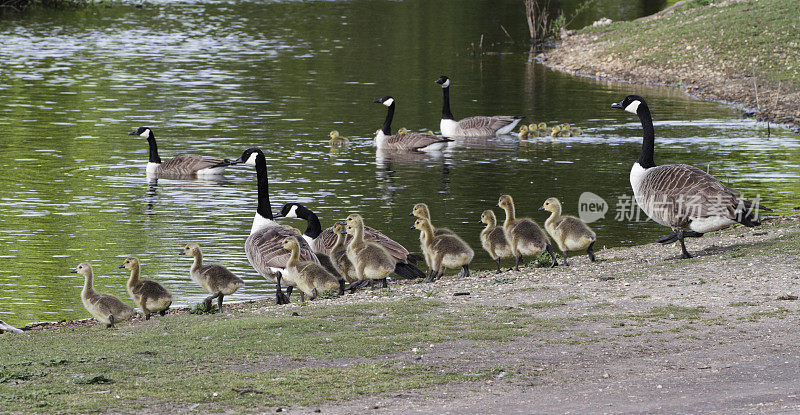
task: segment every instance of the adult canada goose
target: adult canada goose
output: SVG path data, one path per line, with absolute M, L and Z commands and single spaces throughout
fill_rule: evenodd
M 683 259 L 692 257 L 685 248 L 684 237 L 700 237 L 705 233 L 725 228 L 737 222 L 751 228 L 760 225 L 758 210 L 772 211 L 756 202 L 752 202 L 738 197 L 739 192 L 724 185 L 720 181 L 697 167 L 685 164 L 678 164 L 657 166 L 654 162 L 654 129 L 649 108 L 642 97 L 635 95 L 630 95 L 618 103 L 613 103 L 612 108 L 623 109 L 638 116 L 643 127 L 643 136 L 641 152 L 630 172 L 630 181 L 637 204 L 654 221 L 673 230 L 673 234 L 661 238 L 657 241 L 663 244 L 680 241 Z
M 223 266 L 214 264 L 204 264 L 201 250 L 198 244 L 189 242 L 179 254 L 193 256 L 194 261 L 190 269 L 190 278 L 211 294 L 204 301 L 206 309 L 210 309 L 212 300 L 217 297 L 219 311 L 221 312 L 224 296 L 233 294 L 239 289 L 245 285 L 244 281 Z
M 393 97 L 389 96 L 385 96 L 373 102 L 384 104 L 388 109 L 384 124 L 381 129 L 377 131 L 375 138 L 378 149 L 389 150 L 430 151 L 440 151 L 446 148 L 448 144 L 451 140 L 444 137 L 411 132 L 400 133 L 392 135 L 391 130 L 391 124 L 395 109 L 395 101 Z
M 118 298 L 109 294 L 97 293 L 93 287 L 93 271 L 91 266 L 87 261 L 80 264 L 69 272 L 81 274 L 85 277 L 85 283 L 81 295 L 82 302 L 87 311 L 97 320 L 109 327 L 113 327 L 116 322 L 120 322 L 129 319 L 134 313 L 133 308 L 124 303 Z
M 501 258 L 513 257 L 512 251 L 503 228 L 497 225 L 496 216 L 492 210 L 486 210 L 482 213 L 480 223 L 487 224 L 480 234 L 480 239 L 484 249 L 497 264 L 497 273 L 501 273 L 500 264 Z
M 338 131 L 334 130 L 329 133 L 330 139 L 329 143 L 333 147 L 338 147 L 345 146 L 349 144 L 349 140 L 345 137 L 341 137 Z
M 242 156 L 235 161 L 256 166 L 258 193 L 258 204 L 250 233 L 245 243 L 245 250 L 248 260 L 253 268 L 266 279 L 276 283 L 276 296 L 277 304 L 288 304 L 292 288 L 291 283 L 287 288 L 287 295 L 283 294 L 281 287 L 282 272 L 292 252 L 282 247 L 283 240 L 290 236 L 297 235 L 294 231 L 286 228 L 275 222 L 271 210 L 266 159 L 262 151 L 257 148 L 251 148 L 244 151 Z M 302 240 L 299 244 L 299 259 L 319 263 L 318 259 L 306 242 Z
M 568 251 L 575 251 L 585 249 L 591 261 L 595 262 L 595 256 L 593 252 L 593 246 L 596 240 L 596 234 L 580 219 L 574 216 L 562 215 L 562 207 L 560 202 L 557 198 L 551 197 L 546 200 L 539 210 L 545 210 L 551 212 L 550 216 L 545 222 L 545 228 L 548 233 L 555 241 L 561 251 L 564 258 L 564 265 L 568 266 L 567 259 Z
M 357 214 L 350 214 L 345 221 L 346 229 L 346 234 L 352 236 L 347 246 L 347 257 L 354 264 L 359 279 L 368 279 L 372 281 L 373 288 L 376 281 L 380 281 L 380 287 L 386 287 L 386 277 L 394 270 L 395 264 L 395 260 L 387 250 L 382 245 L 365 240 L 364 233 L 365 228 L 362 217 Z
M 128 134 L 130 135 L 138 135 L 148 140 L 149 148 L 149 160 L 146 169 L 147 175 L 182 176 L 201 176 L 220 175 L 229 166 L 236 163 L 227 159 L 194 155 L 184 155 L 174 157 L 163 162 L 159 156 L 156 141 L 153 133 L 151 129 L 147 127 L 140 127 Z
M 163 286 L 153 280 L 140 279 L 140 263 L 137 257 L 128 257 L 119 268 L 129 269 L 131 273 L 126 285 L 128 293 L 134 301 L 141 309 L 145 316 L 145 320 L 149 320 L 152 313 L 158 312 L 162 316 L 164 316 L 172 302 L 172 296 Z
M 503 228 L 515 259 L 515 270 L 519 271 L 519 264 L 522 260 L 524 256 L 537 256 L 546 250 L 551 256 L 552 260 L 551 267 L 556 266 L 556 259 L 549 241 L 544 232 L 538 224 L 531 219 L 527 218 L 517 218 L 515 214 L 515 207 L 513 199 L 510 195 L 502 195 L 499 199 L 497 206 L 501 207 L 505 212 L 506 217 L 504 223 Z
M 0 334 L 1 334 L 7 331 L 8 332 L 19 334 L 19 333 L 23 333 L 23 330 L 21 330 L 6 323 L 1 320 L 0 321 Z
M 298 203 L 286 203 L 279 213 L 275 214 L 273 218 L 299 218 L 307 221 L 307 226 L 302 235 L 311 247 L 315 254 L 330 256 L 337 237 L 332 226 L 323 230 L 318 217 L 313 211 Z M 405 247 L 373 228 L 364 225 L 364 239 L 369 242 L 377 243 L 389 252 L 395 260 L 394 273 L 405 279 L 423 278 L 425 274 L 409 262 L 415 262 L 418 257 L 410 253 Z M 345 241 L 346 246 L 351 241 L 352 237 L 348 236 Z
M 445 268 L 463 268 L 459 277 L 468 277 L 470 274 L 468 266 L 474 255 L 474 251 L 470 248 L 468 244 L 455 234 L 445 234 L 436 236 L 429 220 L 424 218 L 417 218 L 412 228 L 420 230 L 422 237 L 423 250 L 428 252 L 429 264 L 429 275 L 425 282 L 432 282 L 444 275 Z
M 305 303 L 305 295 L 309 295 L 312 301 L 322 292 L 336 289 L 340 287 L 338 279 L 317 262 L 313 261 L 299 259 L 299 255 L 300 249 L 299 245 L 302 238 L 298 235 L 285 238 L 282 243 L 283 248 L 289 250 L 291 254 L 284 271 L 284 278 L 288 281 L 292 281 L 301 291 L 301 301 Z
M 443 75 L 434 82 L 441 85 L 443 93 L 443 97 L 442 118 L 440 122 L 440 129 L 444 137 L 474 137 L 478 138 L 491 137 L 510 133 L 525 116 L 474 116 L 455 121 L 450 109 L 449 93 L 450 79 Z

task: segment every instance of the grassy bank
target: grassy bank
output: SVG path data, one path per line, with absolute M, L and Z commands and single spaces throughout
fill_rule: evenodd
M 547 62 L 556 68 L 585 75 L 611 78 L 634 82 L 655 83 L 679 86 L 691 93 L 704 98 L 739 103 L 756 111 L 757 118 L 800 124 L 800 41 L 797 37 L 800 11 L 795 0 L 774 0 L 712 1 L 706 6 L 697 6 L 709 2 L 694 0 L 670 13 L 630 22 L 616 22 L 600 28 L 588 27 L 565 39 L 557 49 L 547 55 Z
M 465 279 L 445 279 L 435 285 L 407 283 L 339 298 L 278 307 L 265 302 L 232 308 L 224 314 L 197 315 L 186 312 L 121 324 L 114 330 L 98 324 L 29 331 L 23 334 L 0 336 L 0 407 L 3 411 L 52 413 L 127 412 L 171 413 L 192 410 L 205 412 L 290 410 L 353 413 L 380 407 L 395 413 L 423 407 L 435 412 L 444 404 L 454 413 L 477 411 L 483 401 L 491 412 L 524 412 L 535 407 L 530 402 L 571 396 L 578 391 L 598 391 L 584 407 L 535 406 L 541 410 L 587 412 L 604 399 L 612 403 L 640 393 L 628 387 L 621 398 L 608 394 L 593 381 L 641 382 L 649 392 L 656 381 L 667 385 L 642 401 L 685 401 L 670 396 L 663 360 L 686 355 L 687 365 L 738 367 L 753 358 L 750 350 L 759 349 L 759 358 L 785 362 L 788 356 L 800 356 L 800 344 L 795 341 L 800 312 L 796 295 L 800 287 L 800 216 L 776 221 L 755 229 L 739 228 L 691 241 L 689 248 L 700 256 L 689 260 L 673 260 L 677 247 L 655 245 L 599 250 L 597 264 L 576 256 L 570 267 L 534 268 L 500 275 L 484 272 Z M 715 379 L 710 383 L 674 386 L 676 393 L 712 385 L 724 385 L 727 373 L 706 372 L 690 374 L 675 372 L 676 380 L 701 381 L 706 373 Z M 756 382 L 755 388 L 746 388 L 751 398 L 758 386 L 771 393 L 771 376 L 795 376 L 785 370 L 765 371 L 756 379 L 750 373 L 736 385 Z M 733 393 L 714 393 L 729 406 L 739 398 Z M 525 397 L 498 400 L 498 395 Z

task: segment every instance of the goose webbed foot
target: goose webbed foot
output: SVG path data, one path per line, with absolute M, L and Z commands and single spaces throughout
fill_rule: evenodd
M 215 294 L 208 297 L 204 300 L 204 304 L 205 310 L 211 311 L 212 307 L 211 303 L 213 299 L 217 298 L 222 294 L 218 292 L 218 293 Z
M 145 316 L 145 320 L 149 320 L 151 316 L 151 314 L 150 313 L 146 313 Z
M 159 311 L 159 315 L 161 316 L 165 316 L 167 309 Z
M 459 275 L 458 278 L 463 278 L 468 277 L 470 276 L 470 272 L 468 266 L 468 264 L 466 264 L 462 266 L 462 271 Z
M 679 232 L 678 230 L 678 238 L 680 242 L 681 246 L 682 253 L 681 257 L 682 259 L 686 259 L 693 258 L 693 257 L 687 250 L 685 246 L 684 238 L 687 236 L 687 231 L 680 230 Z M 703 235 L 696 232 L 690 231 L 688 232 L 693 232 L 694 235 L 691 237 L 699 237 L 695 235 L 699 235 L 698 234 L 701 236 Z

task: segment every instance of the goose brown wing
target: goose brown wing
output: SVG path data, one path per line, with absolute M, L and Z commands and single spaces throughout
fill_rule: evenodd
M 450 141 L 443 137 L 418 133 L 398 133 L 387 138 L 387 147 L 397 149 L 404 149 L 408 150 L 421 149 L 435 143 Z
M 403 262 L 407 260 L 409 253 L 402 245 L 375 229 L 364 225 L 364 239 L 369 242 L 374 242 L 384 247 L 396 261 Z M 330 256 L 330 252 L 334 245 L 336 240 L 336 236 L 331 226 L 322 232 L 314 241 L 314 252 L 322 253 Z M 352 237 L 351 235 L 346 235 L 345 244 L 349 244 Z
M 166 173 L 183 174 L 192 174 L 203 169 L 215 167 L 221 167 L 229 165 L 230 161 L 220 158 L 195 155 L 183 155 L 174 157 L 161 163 L 161 171 Z
M 262 276 L 272 278 L 274 274 L 271 268 L 285 268 L 291 254 L 289 250 L 283 248 L 282 241 L 286 238 L 291 236 L 297 238 L 300 250 L 299 260 L 304 261 L 312 261 L 319 264 L 319 261 L 307 242 L 293 231 L 278 225 L 266 227 L 251 234 L 247 239 L 245 243 L 245 249 L 247 256 L 249 262 Z
M 499 130 L 510 125 L 518 119 L 518 118 L 511 116 L 475 116 L 463 119 L 458 122 L 459 127 L 466 132 L 472 132 L 479 133 L 481 135 L 494 135 Z
M 739 203 L 738 197 L 739 192 L 724 185 L 720 181 L 697 167 L 684 164 L 676 164 L 653 167 L 647 171 L 640 186 L 640 199 L 649 215 L 656 215 L 672 226 L 687 226 L 691 218 L 699 218 L 720 216 L 732 219 L 736 217 L 735 211 Z

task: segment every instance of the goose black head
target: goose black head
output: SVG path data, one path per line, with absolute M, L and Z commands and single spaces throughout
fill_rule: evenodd
M 287 203 L 282 207 L 281 211 L 273 216 L 273 218 L 297 218 L 306 219 L 309 210 L 302 205 L 298 203 Z
M 394 98 L 391 96 L 388 96 L 388 95 L 374 101 L 372 102 L 376 103 L 380 103 L 388 107 L 392 106 L 394 103 Z
M 263 152 L 258 148 L 250 148 L 245 150 L 241 156 L 232 163 L 236 164 L 239 163 L 243 163 L 249 165 L 256 165 L 256 159 L 260 154 L 263 158 Z
M 447 76 L 443 75 L 442 75 L 434 82 L 442 86 L 442 88 L 446 88 L 449 87 L 450 83 L 450 79 Z
M 147 127 L 141 126 L 143 127 L 139 127 L 128 134 L 129 135 L 138 135 L 144 138 L 149 138 L 153 136 L 151 129 Z
M 643 103 L 645 108 L 647 106 L 643 98 L 637 95 L 628 95 L 625 99 L 617 103 L 613 103 L 611 106 L 612 108 L 623 109 L 628 112 L 638 115 L 638 109 Z

